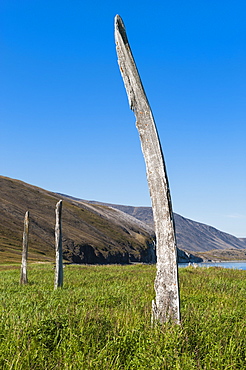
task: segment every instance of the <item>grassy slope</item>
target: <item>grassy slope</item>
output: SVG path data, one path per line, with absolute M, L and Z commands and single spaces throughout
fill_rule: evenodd
M 28 259 L 31 261 L 51 261 L 54 257 L 54 240 L 55 206 L 58 200 L 63 198 L 58 195 L 20 181 L 7 178 L 0 176 L 0 241 L 1 263 L 8 262 L 16 262 L 21 260 L 22 237 L 24 216 L 26 210 L 30 210 L 30 230 L 29 255 Z M 91 205 L 82 202 L 78 202 L 64 198 L 63 203 L 62 221 L 63 227 L 63 249 L 69 253 L 75 253 L 76 246 L 91 245 L 95 251 L 100 252 L 105 256 L 109 251 L 113 253 L 129 251 L 137 257 L 146 247 L 146 243 L 150 242 L 152 238 L 148 232 L 139 226 L 127 220 L 121 219 L 118 211 L 101 206 Z
M 153 284 L 155 268 L 149 265 L 121 266 L 69 266 L 65 268 L 65 280 L 64 289 L 53 291 L 53 270 L 50 264 L 29 266 L 29 285 L 18 287 L 19 271 L 11 269 L 0 272 L 1 311 L 0 334 L 0 368 L 5 369 L 113 369 L 180 369 L 184 370 L 201 369 L 246 369 L 246 322 L 245 317 L 246 295 L 246 271 L 232 270 L 217 268 L 180 268 L 181 308 L 182 326 L 167 325 L 152 328 L 150 323 L 151 309 L 151 301 L 154 297 Z

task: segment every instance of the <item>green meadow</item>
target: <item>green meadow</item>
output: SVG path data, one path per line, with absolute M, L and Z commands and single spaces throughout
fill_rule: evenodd
M 182 324 L 178 326 L 170 323 L 160 326 L 151 327 L 151 302 L 154 297 L 153 283 L 155 276 L 155 265 L 130 265 L 84 266 L 67 265 L 64 270 L 64 288 L 53 291 L 54 269 L 52 264 L 29 264 L 28 269 L 29 285 L 19 286 L 19 268 L 7 267 L 0 269 L 0 369 L 99 369 L 179 369 L 183 370 L 200 369 L 246 369 L 246 271 L 217 268 L 200 268 L 188 267 L 179 269 Z

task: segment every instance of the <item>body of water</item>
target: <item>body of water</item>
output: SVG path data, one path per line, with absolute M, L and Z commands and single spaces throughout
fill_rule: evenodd
M 214 266 L 226 268 L 237 269 L 246 270 L 246 261 L 234 261 L 230 262 L 210 262 L 192 263 L 181 263 L 177 265 L 180 267 L 186 267 L 190 265 L 194 265 L 200 267 L 210 267 Z

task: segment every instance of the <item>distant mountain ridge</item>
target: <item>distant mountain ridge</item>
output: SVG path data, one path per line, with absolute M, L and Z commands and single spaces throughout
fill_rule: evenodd
M 27 209 L 30 214 L 30 227 L 28 261 L 54 261 L 54 239 L 55 207 L 58 200 L 63 199 L 62 216 L 63 258 L 70 262 L 77 263 L 100 264 L 119 263 L 142 262 L 151 263 L 155 262 L 155 236 L 152 228 L 141 221 L 115 208 L 79 200 L 72 197 L 65 196 L 47 191 L 20 181 L 0 176 L 0 263 L 20 262 L 21 258 L 23 225 L 24 215 Z M 184 262 L 193 261 L 199 261 L 200 259 L 188 253 L 178 250 L 178 260 Z
M 70 196 L 53 193 L 21 181 L 0 176 L 0 262 L 20 262 L 21 258 L 22 240 L 24 213 L 28 210 L 30 214 L 29 260 L 54 261 L 54 240 L 55 206 L 59 199 L 63 200 L 62 222 L 63 238 L 63 257 L 70 262 L 83 263 L 118 263 L 141 262 L 153 262 L 155 258 L 154 250 L 155 238 L 151 207 L 136 207 L 106 204 L 101 202 L 80 200 Z M 175 214 L 175 219 L 178 247 L 178 260 L 184 262 L 193 261 L 201 261 L 201 257 L 207 259 L 213 257 L 220 258 L 218 252 L 222 253 L 224 258 L 228 257 L 227 249 L 231 250 L 229 255 L 238 259 L 238 252 L 246 256 L 246 243 L 244 238 L 240 239 L 219 231 L 214 228 L 185 218 Z
M 219 250 L 242 249 L 246 249 L 246 238 L 239 238 L 219 230 L 211 226 L 188 219 L 174 212 L 175 227 L 176 231 L 177 244 L 180 249 L 191 252 L 204 252 L 212 250 Z M 139 207 L 119 205 L 104 203 L 100 203 L 93 201 L 89 202 L 93 204 L 102 204 L 116 208 L 140 220 L 150 226 L 154 231 L 154 225 L 152 209 L 151 207 Z

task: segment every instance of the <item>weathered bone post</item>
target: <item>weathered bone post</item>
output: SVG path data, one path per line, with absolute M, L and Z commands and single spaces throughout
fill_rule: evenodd
M 56 289 L 63 286 L 63 271 L 62 250 L 62 226 L 61 222 L 62 208 L 62 200 L 61 200 L 56 204 L 56 208 L 55 212 L 56 214 L 55 235 L 55 248 L 56 258 L 55 275 L 55 279 L 54 288 Z
M 124 82 L 130 106 L 136 117 L 136 124 L 140 137 L 141 144 L 146 166 L 148 183 L 151 197 L 154 220 L 155 224 L 156 240 L 157 270 L 155 285 L 156 298 L 152 303 L 152 316 L 153 320 L 161 323 L 171 320 L 176 323 L 180 323 L 179 291 L 178 279 L 177 252 L 172 209 L 170 193 L 163 154 L 153 116 L 133 57 L 127 37 L 124 24 L 120 16 L 116 14 L 115 21 L 115 37 L 119 68 Z
M 28 283 L 27 274 L 27 263 L 28 249 L 28 245 L 29 227 L 29 213 L 28 210 L 25 214 L 24 221 L 23 241 L 22 259 L 21 266 L 20 284 L 26 284 Z

